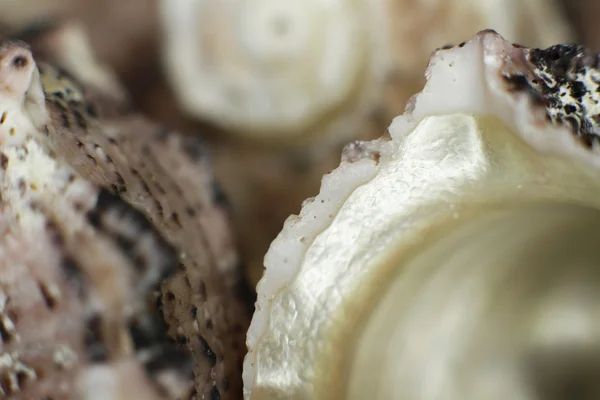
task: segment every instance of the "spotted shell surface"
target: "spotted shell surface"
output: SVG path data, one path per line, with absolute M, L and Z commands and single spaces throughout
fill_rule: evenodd
M 2 253 L 0 288 L 0 393 L 15 399 L 104 398 L 124 399 L 140 396 L 150 399 L 210 398 L 239 399 L 241 392 L 241 369 L 245 332 L 250 312 L 233 240 L 229 230 L 227 213 L 220 190 L 213 178 L 206 146 L 194 138 L 185 137 L 132 112 L 124 99 L 122 104 L 101 88 L 83 85 L 66 70 L 33 57 L 27 44 L 5 41 L 0 48 L 0 180 L 2 199 L 0 210 L 0 249 Z

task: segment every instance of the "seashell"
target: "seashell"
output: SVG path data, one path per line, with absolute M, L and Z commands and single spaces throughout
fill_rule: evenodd
M 279 140 L 295 140 L 303 135 L 324 136 L 331 132 L 354 131 L 353 127 L 372 109 L 389 68 L 382 3 L 357 0 L 309 1 L 261 1 L 165 0 L 160 2 L 160 13 L 163 29 L 163 59 L 173 88 L 182 106 L 189 115 L 215 122 L 234 132 L 242 132 L 248 138 Z
M 288 215 L 298 212 L 302 200 L 318 190 L 321 176 L 339 163 L 339 155 L 343 145 L 354 139 L 372 139 L 379 136 L 404 107 L 410 96 L 419 91 L 424 82 L 423 73 L 432 50 L 448 43 L 466 40 L 479 30 L 496 25 L 513 40 L 528 45 L 543 46 L 573 40 L 569 25 L 554 3 L 534 1 L 535 8 L 527 2 L 457 1 L 424 1 L 404 0 L 361 2 L 350 0 L 331 2 L 350 9 L 366 5 L 370 12 L 360 12 L 364 20 L 360 29 L 369 30 L 374 44 L 364 51 L 382 54 L 369 62 L 380 67 L 380 74 L 363 81 L 376 97 L 368 99 L 357 91 L 349 91 L 336 114 L 326 112 L 327 108 L 314 102 L 315 124 L 289 124 L 277 108 L 266 114 L 258 128 L 252 107 L 261 104 L 252 97 L 275 98 L 275 88 L 264 84 L 264 77 L 278 76 L 274 72 L 263 70 L 260 64 L 252 63 L 236 32 L 242 10 L 251 6 L 256 17 L 266 6 L 261 1 L 190 1 L 164 0 L 161 9 L 164 28 L 163 56 L 167 75 L 173 84 L 174 93 L 190 114 L 226 128 L 227 132 L 217 131 L 212 135 L 216 172 L 232 204 L 235 230 L 240 240 L 240 250 L 252 282 L 256 283 L 262 274 L 264 255 Z M 302 84 L 320 64 L 321 56 L 313 56 L 280 70 L 281 96 L 277 103 L 283 107 L 308 93 L 294 88 Z M 144 97 L 158 103 L 151 107 L 151 115 L 164 115 L 174 101 L 167 95 Z M 247 113 L 225 97 L 226 84 L 248 98 Z M 258 93 L 244 89 L 238 76 L 243 76 L 259 88 Z M 384 16 L 376 23 L 369 23 L 365 18 L 378 12 L 378 7 L 384 7 Z M 278 1 L 276 7 L 285 7 L 293 17 L 294 1 Z M 330 18 L 342 22 L 346 15 L 339 12 Z M 227 67 L 209 69 L 208 60 Z M 303 8 L 310 10 L 312 2 L 297 1 Z M 310 94 L 311 99 L 325 97 L 316 90 Z M 325 33 L 325 26 L 317 25 L 311 29 Z M 362 58 L 352 61 L 359 64 L 368 61 Z M 309 29 L 309 24 L 298 24 L 303 29 Z M 283 146 L 266 146 L 276 141 Z M 319 54 L 317 49 L 310 49 L 310 54 Z M 195 6 L 198 12 L 187 11 Z M 216 42 L 228 43 L 219 47 Z M 198 97 L 196 102 L 187 98 Z M 356 108 L 360 100 L 364 105 Z M 352 67 L 349 60 L 344 65 Z
M 169 397 L 180 397 L 191 389 L 192 360 L 186 349 L 169 342 L 164 322 L 154 309 L 153 294 L 160 287 L 161 279 L 173 275 L 178 264 L 177 253 L 156 231 L 141 212 L 129 206 L 118 197 L 84 179 L 52 151 L 47 139 L 57 127 L 51 123 L 53 113 L 48 111 L 39 71 L 28 47 L 19 42 L 5 42 L 0 47 L 0 161 L 0 190 L 2 194 L 1 226 L 2 276 L 0 283 L 0 318 L 1 322 L 0 365 L 0 395 L 9 398 L 94 398 L 99 381 L 105 385 L 107 396 L 118 399 L 135 390 L 155 398 L 162 392 Z M 175 357 L 176 362 L 163 361 L 163 357 Z
M 562 2 L 566 12 L 573 24 L 573 26 L 577 34 L 578 42 L 584 45 L 592 51 L 600 51 L 600 31 L 595 20 L 597 15 L 600 13 L 600 3 L 596 2 L 592 2 L 585 0 L 563 0 Z
M 514 0 L 460 1 L 364 0 L 304 1 L 243 0 L 231 1 L 207 0 L 161 0 L 160 11 L 163 29 L 163 58 L 170 82 L 181 105 L 189 115 L 218 124 L 230 132 L 248 138 L 270 141 L 295 142 L 300 138 L 356 138 L 369 119 L 377 119 L 383 109 L 403 104 L 422 84 L 422 72 L 433 49 L 454 42 L 465 40 L 481 29 L 494 28 L 504 32 L 508 39 L 528 45 L 541 46 L 570 41 L 573 37 L 570 27 L 552 0 L 536 0 L 529 2 Z M 385 125 L 374 130 L 379 134 Z
M 183 399 L 207 396 L 232 400 L 241 397 L 240 369 L 244 351 L 243 340 L 250 313 L 241 292 L 244 287 L 225 209 L 203 144 L 194 138 L 184 136 L 147 120 L 124 106 L 110 107 L 103 103 L 117 101 L 109 85 L 101 90 L 81 84 L 71 72 L 34 58 L 28 46 L 20 42 L 4 42 L 0 47 L 0 191 L 3 197 L 0 218 L 0 396 L 18 399 L 40 398 Z M 80 45 L 61 49 L 55 59 L 72 60 L 73 54 L 87 54 Z M 94 81 L 98 75 L 82 75 Z
M 160 64 L 157 50 L 159 29 L 156 0 L 132 0 L 125 2 L 118 0 L 0 0 L 3 12 L 0 16 L 0 28 L 9 35 L 18 37 L 31 45 L 31 36 L 37 41 L 40 36 L 44 37 L 45 45 L 50 47 L 55 35 L 71 36 L 71 40 L 78 41 L 83 37 L 75 31 L 85 31 L 85 38 L 94 50 L 95 65 L 89 64 L 89 60 L 82 59 L 78 61 L 86 64 L 89 69 L 105 69 L 103 64 L 110 64 L 110 71 L 89 71 L 103 74 L 118 75 L 121 82 L 128 90 L 128 94 L 138 106 L 143 106 L 150 92 L 156 91 L 156 86 L 163 87 L 163 82 L 158 82 L 160 77 Z M 155 110 L 146 111 L 156 120 Z M 81 47 L 81 42 L 71 44 Z M 105 82 L 112 84 L 104 77 Z M 74 68 L 81 70 L 81 66 Z
M 19 40 L 26 41 L 32 48 L 32 52 L 39 58 L 58 66 L 70 72 L 76 80 L 97 91 L 101 91 L 115 98 L 110 102 L 123 104 L 128 101 L 126 93 L 113 70 L 106 64 L 101 62 L 96 55 L 89 37 L 83 24 L 74 20 L 68 20 L 63 22 L 36 29 L 32 33 L 22 32 L 14 34 Z
M 512 45 L 494 31 L 481 31 L 473 40 L 433 54 L 426 73 L 426 86 L 391 124 L 388 137 L 347 145 L 338 168 L 324 176 L 319 194 L 305 203 L 299 215 L 290 216 L 265 257 L 265 273 L 257 288 L 258 300 L 247 338 L 249 351 L 244 364 L 244 393 L 246 399 L 500 399 L 566 398 L 575 393 L 589 399 L 599 395 L 600 326 L 598 315 L 600 196 L 600 156 L 599 143 L 600 58 L 577 45 L 556 45 L 543 50 Z

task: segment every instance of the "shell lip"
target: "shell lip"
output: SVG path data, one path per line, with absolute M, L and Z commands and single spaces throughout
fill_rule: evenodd
M 265 256 L 265 273 L 257 288 L 258 294 L 256 309 L 247 338 L 248 353 L 244 363 L 245 396 L 249 398 L 256 381 L 259 348 L 270 328 L 279 329 L 285 325 L 281 320 L 273 321 L 272 308 L 277 299 L 294 284 L 303 268 L 307 266 L 307 251 L 315 249 L 314 242 L 327 231 L 346 205 L 346 200 L 376 178 L 384 165 L 395 161 L 410 142 L 411 136 L 418 124 L 428 117 L 461 113 L 495 117 L 509 128 L 523 142 L 537 153 L 556 156 L 569 160 L 574 160 L 593 169 L 600 168 L 596 139 L 597 125 L 593 118 L 595 112 L 594 103 L 600 77 L 596 79 L 596 56 L 591 56 L 582 48 L 572 45 L 557 45 L 544 50 L 526 48 L 508 43 L 495 30 L 486 30 L 478 33 L 472 41 L 447 49 L 440 49 L 434 52 L 426 71 L 427 82 L 424 89 L 410 100 L 403 115 L 396 117 L 388 129 L 391 140 L 359 144 L 367 150 L 348 149 L 347 153 L 352 155 L 330 174 L 324 177 L 319 195 L 311 202 L 305 204 L 299 216 L 291 216 Z M 565 66 L 559 70 L 552 70 L 562 62 Z

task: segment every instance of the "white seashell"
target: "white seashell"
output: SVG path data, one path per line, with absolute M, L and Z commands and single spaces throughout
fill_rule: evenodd
M 294 0 L 160 0 L 160 14 L 164 30 L 163 57 L 170 82 L 181 105 L 189 115 L 216 123 L 232 132 L 251 138 L 283 141 L 305 137 L 355 138 L 367 119 L 386 102 L 396 104 L 384 93 L 390 81 L 402 103 L 421 85 L 422 72 L 433 49 L 448 43 L 465 40 L 481 29 L 493 28 L 505 33 L 508 39 L 529 45 L 544 46 L 573 39 L 571 32 L 552 0 L 534 0 L 530 2 L 515 0 L 428 0 Z
M 311 132 L 318 135 L 331 131 L 351 130 L 375 102 L 388 67 L 383 9 L 381 2 L 357 0 L 313 0 L 291 1 L 265 0 L 242 1 L 202 0 L 163 0 L 160 6 L 164 29 L 164 58 L 171 82 L 182 105 L 191 115 L 216 121 L 228 128 L 244 131 L 246 135 L 260 138 L 279 137 L 288 138 Z
M 434 53 L 427 71 L 427 84 L 389 128 L 390 139 L 356 143 L 346 148 L 341 165 L 323 179 L 320 193 L 295 216 L 290 216 L 265 258 L 266 271 L 258 286 L 256 310 L 247 336 L 248 354 L 243 367 L 246 399 L 482 399 L 530 399 L 561 395 L 570 384 L 594 398 L 598 396 L 599 323 L 598 311 L 600 204 L 599 104 L 600 58 L 576 46 L 563 45 L 541 50 L 513 46 L 493 31 L 482 31 L 471 42 Z

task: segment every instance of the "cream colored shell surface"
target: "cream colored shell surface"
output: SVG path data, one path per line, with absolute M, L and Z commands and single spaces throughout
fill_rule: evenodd
M 182 105 L 188 113 L 257 138 L 294 138 L 301 134 L 323 135 L 329 132 L 353 128 L 353 123 L 358 123 L 373 104 L 387 71 L 388 63 L 383 8 L 381 2 L 357 0 L 300 1 L 252 0 L 215 1 L 211 0 L 164 0 L 160 5 L 164 36 L 163 56 L 170 80 Z
M 320 194 L 304 203 L 300 216 L 290 216 L 265 258 L 265 274 L 258 286 L 258 301 L 247 339 L 249 350 L 244 367 L 245 397 L 255 399 L 293 398 L 297 399 L 344 398 L 349 370 L 356 344 L 354 335 L 382 293 L 384 283 L 397 276 L 398 261 L 435 232 L 453 223 L 505 204 L 569 203 L 598 208 L 600 191 L 596 111 L 598 57 L 577 46 L 555 46 L 545 50 L 528 49 L 512 45 L 493 31 L 483 31 L 471 41 L 433 55 L 426 73 L 428 81 L 424 89 L 409 102 L 406 112 L 395 119 L 389 129 L 391 139 L 355 143 L 345 149 L 341 165 L 323 178 Z M 430 399 L 438 397 L 419 390 L 418 379 L 409 380 L 403 392 L 411 398 Z M 430 353 L 430 362 L 439 361 L 446 353 Z M 449 386 L 445 386 L 450 398 L 462 398 Z M 426 339 L 416 329 L 410 340 Z M 441 373 L 452 371 L 448 364 L 439 364 Z M 416 368 L 414 373 L 423 377 L 426 370 Z M 424 342 L 424 350 L 437 342 Z

